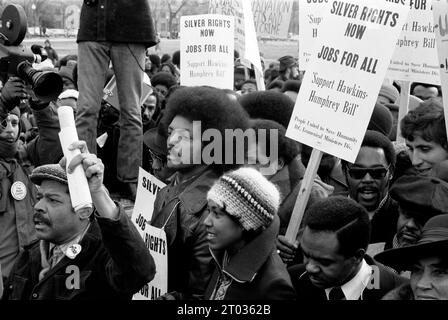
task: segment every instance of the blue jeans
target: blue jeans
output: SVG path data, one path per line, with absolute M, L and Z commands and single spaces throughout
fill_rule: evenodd
M 96 140 L 97 136 L 97 122 L 106 79 L 106 74 L 111 60 L 112 62 L 117 82 L 118 99 L 120 106 L 120 135 L 117 154 L 117 177 L 121 182 L 137 183 L 139 167 L 142 161 L 143 137 L 140 100 L 142 92 L 145 49 L 143 44 L 134 44 L 86 41 L 78 43 L 78 85 L 79 93 L 76 123 L 79 138 L 86 141 L 89 151 L 96 154 L 97 146 Z

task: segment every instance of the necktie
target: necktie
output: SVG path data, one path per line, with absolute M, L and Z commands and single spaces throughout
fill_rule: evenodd
M 51 268 L 52 268 L 63 258 L 64 254 L 64 253 L 59 246 L 55 246 L 52 251 L 52 254 L 49 260 L 50 269 Z
M 331 289 L 329 293 L 329 300 L 346 300 L 346 298 L 341 288 L 342 287 L 335 287 Z

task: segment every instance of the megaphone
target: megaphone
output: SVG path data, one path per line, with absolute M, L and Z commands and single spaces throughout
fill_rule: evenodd
M 17 67 L 17 75 L 29 84 L 31 85 L 34 92 L 37 98 L 43 102 L 48 102 L 56 100 L 62 92 L 63 88 L 63 82 L 62 77 L 58 74 L 54 72 L 48 71 L 40 71 L 33 68 L 31 64 L 27 61 L 22 61 Z

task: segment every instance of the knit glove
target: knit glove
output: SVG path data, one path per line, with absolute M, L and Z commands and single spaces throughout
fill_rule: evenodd
M 3 87 L 1 91 L 0 97 L 0 101 L 3 105 L 3 107 L 10 111 L 20 104 L 20 99 L 27 99 L 28 97 L 25 87 L 24 82 L 20 78 L 16 77 L 10 77 Z

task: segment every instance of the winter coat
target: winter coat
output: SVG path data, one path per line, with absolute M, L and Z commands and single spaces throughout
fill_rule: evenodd
M 151 225 L 165 230 L 168 244 L 168 292 L 176 291 L 186 297 L 193 296 L 202 297 L 211 276 L 214 267 L 208 244 L 206 228 L 203 223 L 208 214 L 206 194 L 220 175 L 212 169 L 208 168 L 201 173 L 175 186 L 174 181 L 158 192 L 155 202 Z
M 276 250 L 275 243 L 279 228 L 279 220 L 277 215 L 269 227 L 242 248 L 236 255 L 232 257 L 228 265 L 223 269 L 222 265 L 223 263 L 224 250 L 220 251 L 210 250 L 217 266 L 205 294 L 205 299 L 210 299 L 219 279 L 219 274 L 224 273 L 232 279 L 232 281 L 225 294 L 224 300 L 295 300 L 295 293 L 287 270 Z
M 21 147 L 17 153 L 15 158 L 7 160 L 0 156 L 0 222 L 4 222 L 0 227 L 0 241 L 2 236 L 9 237 L 8 234 L 16 233 L 18 238 L 18 246 L 15 253 L 12 252 L 11 244 L 4 241 L 0 244 L 0 263 L 4 263 L 3 268 L 3 276 L 8 275 L 13 264 L 13 260 L 18 256 L 20 249 L 36 240 L 32 213 L 34 205 L 36 202 L 36 188 L 29 178 L 30 169 L 27 164 L 34 166 L 38 166 L 53 163 L 57 163 L 62 156 L 62 150 L 59 142 L 58 133 L 60 130 L 56 109 L 52 105 L 41 110 L 33 110 L 39 130 L 39 135 L 23 147 Z M 22 200 L 18 200 L 13 197 L 11 193 L 11 186 L 16 182 L 22 182 L 26 187 L 26 195 Z M 14 229 L 10 229 L 11 224 L 14 224 Z
M 85 1 L 81 7 L 80 22 L 80 28 L 77 37 L 77 42 L 86 41 L 105 41 L 121 43 L 141 43 L 148 47 L 156 45 L 156 35 L 148 0 L 99 0 L 88 6 Z
M 43 279 L 39 281 L 39 274 L 42 269 L 41 260 L 40 242 L 36 242 L 25 248 L 24 252 L 20 255 L 8 280 L 3 299 L 8 300 L 43 300 L 47 299 L 68 300 L 84 300 L 131 299 L 132 295 L 147 283 L 152 280 L 155 274 L 155 264 L 143 240 L 133 224 L 120 206 L 119 218 L 115 220 L 100 217 L 96 215 L 87 232 L 81 241 L 81 252 L 72 260 L 64 256 L 60 262 L 46 273 Z M 73 280 L 79 271 L 79 288 L 71 288 L 67 284 L 74 284 L 78 281 Z
M 412 290 L 410 284 L 405 284 L 401 286 L 392 290 L 385 295 L 382 299 L 383 300 L 414 300 L 414 295 Z

